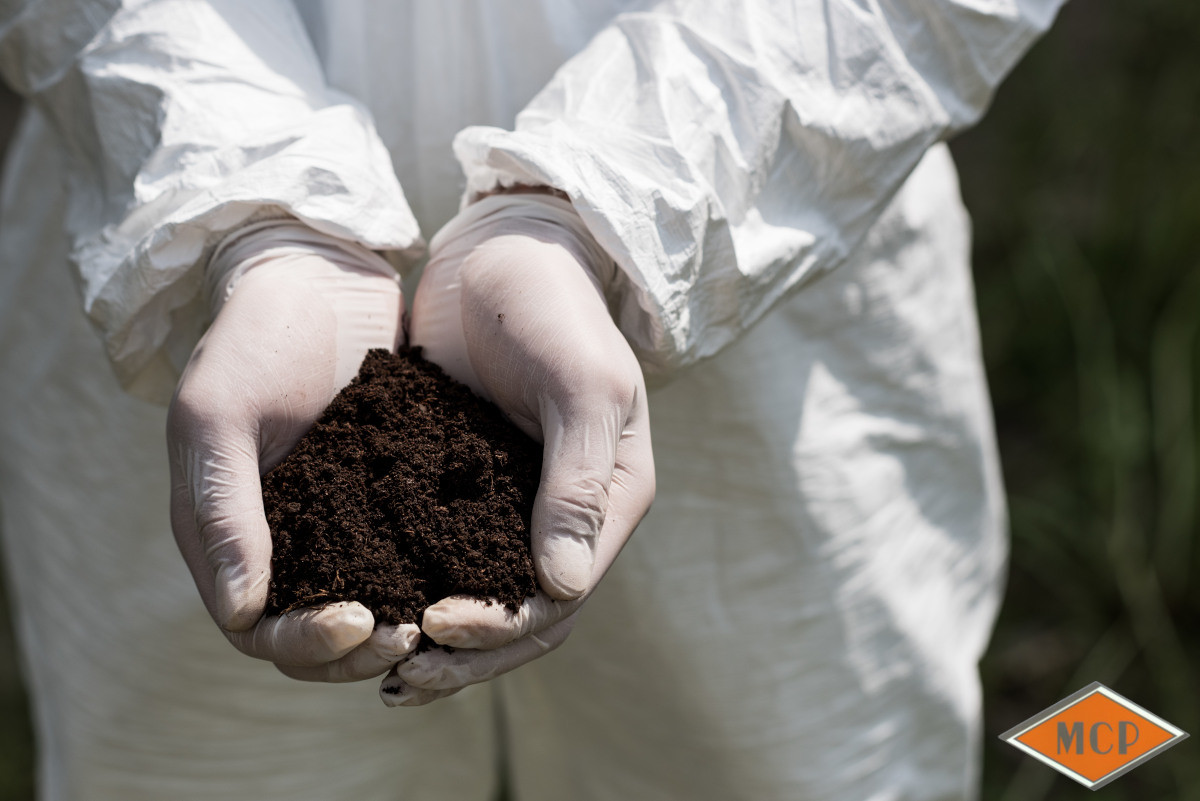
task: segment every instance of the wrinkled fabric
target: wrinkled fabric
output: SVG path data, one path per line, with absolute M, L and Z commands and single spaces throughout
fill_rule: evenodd
M 6 164 L 0 234 L 0 525 L 39 739 L 43 799 L 490 798 L 505 760 L 515 799 L 715 798 L 954 799 L 973 796 L 981 731 L 977 665 L 995 614 L 1005 548 L 1003 504 L 970 288 L 968 226 L 943 138 L 979 117 L 994 87 L 1052 16 L 1056 2 L 820 3 L 489 2 L 397 3 L 7 2 L 0 12 L 0 71 L 32 103 Z M 419 248 L 473 193 L 516 181 L 560 188 L 619 269 L 609 308 L 646 369 L 663 375 L 649 402 L 659 485 L 656 502 L 559 650 L 506 676 L 417 710 L 383 710 L 372 685 L 316 686 L 293 682 L 231 649 L 208 619 L 170 537 L 163 409 L 136 399 L 166 397 L 206 321 L 205 263 L 221 242 L 250 223 L 286 218 L 383 253 L 405 271 Z
M 850 2 L 750 3 L 724 4 L 663 0 L 621 14 L 572 59 L 518 116 L 514 132 L 474 126 L 457 135 L 454 148 L 466 171 L 469 192 L 518 183 L 548 184 L 567 192 L 601 245 L 613 253 L 625 277 L 614 314 L 646 369 L 659 373 L 691 364 L 724 348 L 798 285 L 843 263 L 930 145 L 979 118 L 998 80 L 1050 21 L 1054 3 L 1017 3 L 907 2 L 868 6 Z
M 1003 502 L 972 304 L 965 216 L 958 203 L 948 154 L 939 147 L 924 160 L 853 260 L 799 293 L 713 359 L 682 371 L 649 396 L 659 490 L 650 512 L 590 601 L 564 647 L 499 682 L 519 798 L 960 799 L 975 798 L 982 722 L 977 668 L 999 600 L 1005 551 Z
M 52 0 L 26 4 L 1 31 L 0 72 L 42 111 L 61 139 L 69 191 L 65 222 L 86 313 L 101 332 L 119 381 L 139 397 L 165 403 L 207 320 L 207 309 L 198 301 L 204 265 L 222 237 L 265 215 L 291 215 L 322 232 L 400 254 L 420 246 L 417 226 L 392 171 L 390 159 L 362 105 L 329 86 L 292 3 L 277 0 L 253 3 L 179 0 L 96 4 Z

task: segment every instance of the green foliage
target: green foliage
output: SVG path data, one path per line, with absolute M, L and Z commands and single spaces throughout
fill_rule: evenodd
M 984 669 L 987 706 L 985 800 L 1092 799 L 1091 793 L 995 739 L 997 734 L 1096 679 L 1196 735 L 1200 722 L 1200 696 L 1194 680 L 1200 653 L 1193 631 L 1200 614 L 1200 596 L 1191 577 L 1200 562 L 1195 540 L 1197 513 L 1197 347 L 1200 334 L 1200 161 L 1192 152 L 1200 131 L 1200 6 L 1189 2 L 1153 0 L 1132 5 L 1111 0 L 1076 0 L 1002 88 L 985 123 L 953 143 L 976 230 L 975 268 L 983 338 L 1009 495 L 1013 544 L 1008 597 Z M 1191 739 L 1099 791 L 1108 799 L 1200 798 L 1200 741 Z

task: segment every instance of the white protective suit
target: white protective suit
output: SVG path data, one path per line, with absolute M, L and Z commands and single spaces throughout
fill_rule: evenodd
M 1057 0 L 812 0 L 738 3 L 515 0 L 508 2 L 8 2 L 0 15 L 0 70 L 30 102 L 6 165 L 0 240 L 0 502 L 9 579 L 39 734 L 41 795 L 47 799 L 488 799 L 504 773 L 516 799 L 959 799 L 973 794 L 981 729 L 977 666 L 997 608 L 1005 550 L 1003 502 L 973 308 L 967 221 L 943 138 L 978 119 L 996 85 L 1053 17 Z M 219 242 L 254 220 L 291 214 L 318 231 L 367 245 L 406 270 L 468 192 L 514 183 L 546 184 L 563 191 L 620 270 L 609 307 L 652 381 L 650 405 L 658 481 L 657 501 L 560 650 L 499 679 L 419 709 L 385 710 L 371 685 L 300 684 L 231 649 L 204 611 L 170 534 L 163 403 L 206 321 L 202 271 Z

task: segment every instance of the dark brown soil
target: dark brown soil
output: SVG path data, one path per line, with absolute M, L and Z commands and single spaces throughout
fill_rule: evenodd
M 541 447 L 514 427 L 500 411 L 420 357 L 420 349 L 402 348 L 398 354 L 371 350 L 354 381 L 339 394 L 286 460 L 263 478 L 263 496 L 274 544 L 268 614 L 338 601 L 358 601 L 372 611 L 378 623 L 418 622 L 425 607 L 449 595 L 464 594 L 491 599 L 514 610 L 537 588 L 529 550 L 530 513 L 540 474 Z

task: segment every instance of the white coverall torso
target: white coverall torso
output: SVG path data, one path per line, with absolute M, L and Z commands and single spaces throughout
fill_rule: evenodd
M 896 4 L 886 13 L 845 3 L 747 3 L 741 12 L 677 3 L 420 3 L 282 3 L 139 3 L 45 21 L 27 9 L 0 28 L 4 77 L 33 100 L 6 163 L 0 237 L 0 513 L 9 578 L 39 738 L 41 796 L 52 801 L 107 799 L 489 799 L 505 774 L 515 799 L 960 799 L 975 793 L 982 726 L 977 668 L 998 605 L 1005 548 L 1003 502 L 973 308 L 968 231 L 948 150 L 937 141 L 981 114 L 990 90 L 1053 14 L 1035 4 Z M 200 273 L 216 242 L 251 219 L 284 211 L 323 231 L 408 255 L 457 211 L 465 168 L 470 189 L 518 181 L 563 188 L 624 275 L 613 314 L 654 380 L 650 404 L 659 489 L 655 504 L 560 650 L 497 680 L 419 709 L 386 710 L 371 685 L 304 685 L 234 651 L 206 615 L 169 532 L 164 407 L 132 397 L 165 398 L 203 323 Z M 784 26 L 786 13 L 808 14 L 805 26 Z

